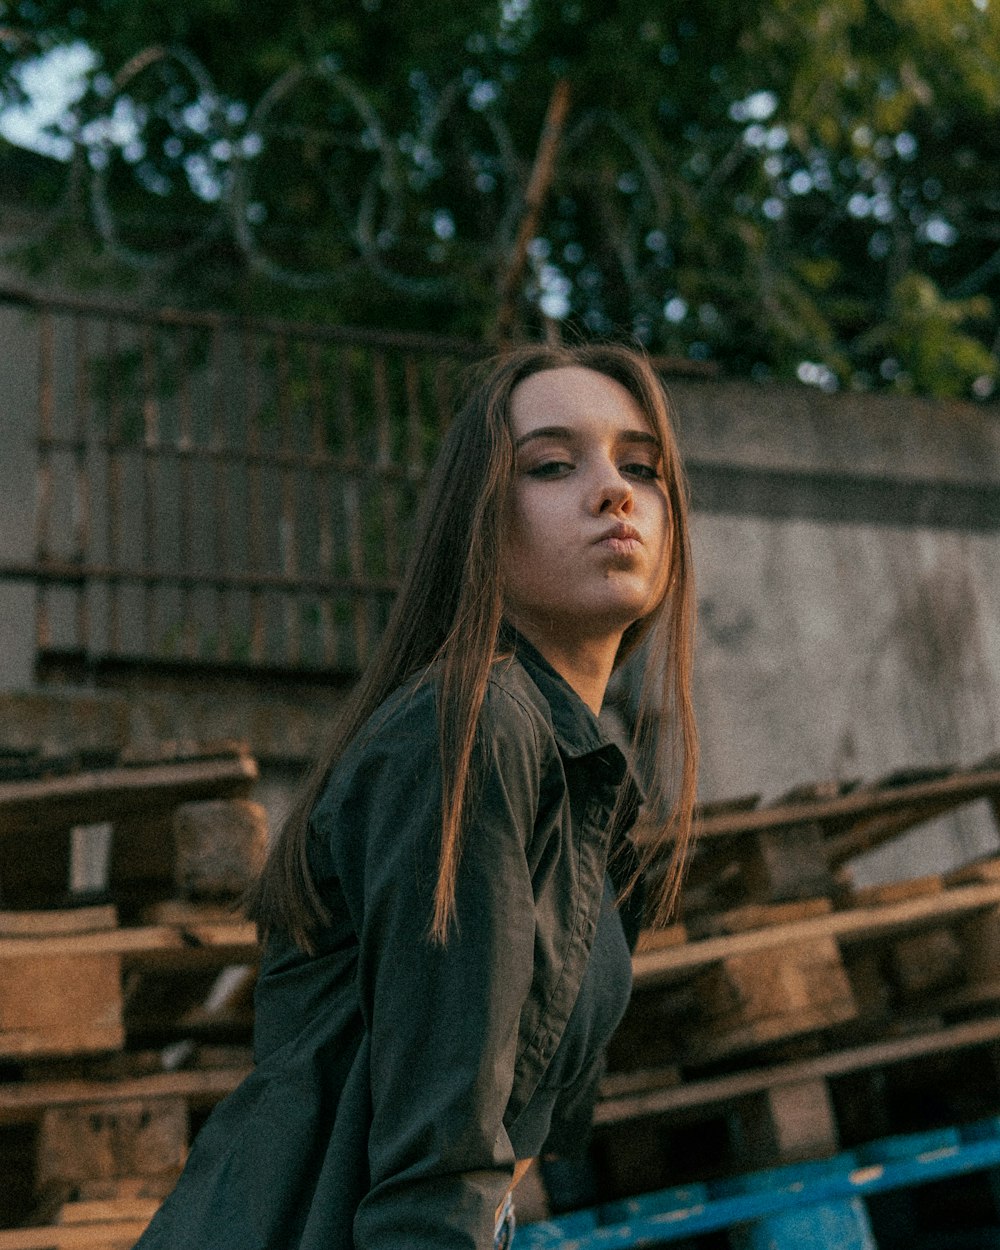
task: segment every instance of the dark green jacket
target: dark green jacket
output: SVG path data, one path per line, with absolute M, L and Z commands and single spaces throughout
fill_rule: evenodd
M 608 864 L 610 815 L 622 783 L 633 810 L 636 796 L 622 755 L 578 697 L 532 648 L 518 641 L 518 656 L 493 666 L 478 736 L 479 789 L 466 831 L 457 884 L 457 925 L 443 949 L 426 940 L 441 824 L 435 702 L 432 683 L 403 688 L 383 706 L 338 763 L 313 814 L 313 870 L 334 919 L 312 957 L 279 938 L 268 943 L 256 992 L 255 1071 L 215 1112 L 199 1135 L 181 1182 L 139 1244 L 145 1250 L 483 1250 L 492 1245 L 494 1211 L 509 1184 L 514 1162 L 510 1134 L 546 1073 L 578 994 L 593 940 Z M 592 1115 L 595 1063 L 584 1080 L 561 1096 L 552 1115 L 552 1145 L 582 1134 Z

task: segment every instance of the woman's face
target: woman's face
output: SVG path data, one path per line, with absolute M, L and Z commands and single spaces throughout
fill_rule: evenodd
M 506 517 L 503 586 L 506 615 L 537 645 L 549 640 L 563 646 L 575 639 L 619 639 L 629 625 L 658 606 L 668 584 L 670 519 L 659 441 L 635 399 L 623 385 L 602 373 L 578 366 L 565 366 L 530 375 L 512 390 L 510 420 L 516 455 L 514 480 Z

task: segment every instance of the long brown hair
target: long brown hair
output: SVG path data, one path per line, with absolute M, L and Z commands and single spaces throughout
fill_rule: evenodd
M 647 641 L 635 737 L 636 758 L 646 794 L 647 820 L 663 831 L 660 841 L 644 840 L 640 850 L 640 871 L 648 867 L 668 839 L 674 848 L 656 900 L 656 921 L 665 923 L 677 898 L 689 841 L 695 795 L 698 745 L 691 696 L 695 602 L 687 514 L 687 490 L 664 389 L 645 356 L 619 345 L 529 346 L 509 353 L 486 367 L 447 433 L 425 491 L 407 570 L 376 654 L 338 720 L 330 742 L 307 779 L 247 897 L 247 912 L 263 938 L 271 930 L 283 931 L 307 952 L 329 915 L 310 872 L 307 853 L 309 818 L 333 766 L 379 705 L 409 678 L 434 667 L 442 780 L 441 846 L 430 935 L 438 943 L 446 940 L 455 905 L 455 889 L 477 724 L 497 646 L 503 612 L 500 572 L 506 502 L 514 471 L 514 452 L 508 417 L 511 394 L 518 383 L 535 373 L 566 366 L 586 367 L 620 382 L 634 398 L 660 440 L 671 519 L 668 586 L 659 607 L 627 629 L 616 657 L 619 664 Z

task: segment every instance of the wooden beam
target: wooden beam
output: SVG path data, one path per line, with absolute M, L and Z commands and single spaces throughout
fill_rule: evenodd
M 115 818 L 114 813 L 172 806 L 189 800 L 246 796 L 259 776 L 257 764 L 250 755 L 237 754 L 227 758 L 185 761 L 180 763 L 103 769 L 35 780 L 0 783 L 0 835 L 36 834 Z
M 132 1246 L 145 1230 L 148 1220 L 138 1220 L 120 1220 L 92 1225 L 62 1225 L 5 1230 L 0 1230 L 0 1250 L 106 1250 L 112 1246 Z
M 718 1077 L 660 1088 L 655 1088 L 656 1072 L 628 1074 L 628 1085 L 617 1075 L 606 1077 L 602 1083 L 602 1091 L 607 1091 L 596 1106 L 594 1125 L 611 1125 L 642 1117 L 729 1103 L 783 1085 L 795 1085 L 812 1079 L 836 1077 L 860 1070 L 889 1066 L 924 1056 L 955 1051 L 1000 1041 L 1000 1018 L 961 1024 L 922 1035 L 864 1045 L 784 1064 L 754 1068 Z M 676 1078 L 676 1069 L 665 1069 L 667 1080 Z M 644 1075 L 647 1083 L 645 1090 L 637 1088 Z
M 179 928 L 165 925 L 125 928 L 72 935 L 57 935 L 49 937 L 0 938 L 0 960 L 57 956 L 74 956 L 120 954 L 125 964 L 155 962 L 163 955 L 169 963 L 171 956 L 207 954 L 217 963 L 225 959 L 235 963 L 254 963 L 261 953 L 253 923 L 236 921 L 221 923 L 193 923 Z
M 230 1093 L 253 1070 L 251 1065 L 239 1067 L 170 1072 L 112 1080 L 75 1079 L 23 1082 L 0 1085 L 0 1124 L 31 1123 L 40 1120 L 44 1112 L 52 1109 L 84 1106 L 96 1103 L 109 1104 L 139 1100 L 182 1098 L 197 1106 L 212 1105 Z
M 644 988 L 682 979 L 697 969 L 720 960 L 780 946 L 828 938 L 849 942 L 857 942 L 920 929 L 961 918 L 1000 904 L 1000 882 L 956 888 L 890 905 L 853 909 L 753 931 L 685 943 L 680 946 L 638 954 L 633 957 L 634 986 Z
M 847 832 L 855 820 L 880 812 L 904 809 L 923 803 L 946 799 L 950 808 L 985 797 L 995 798 L 1000 803 L 1000 766 L 980 769 L 958 770 L 947 777 L 904 785 L 857 789 L 836 798 L 759 808 L 750 811 L 724 812 L 697 820 L 696 828 L 698 839 L 737 837 L 747 832 L 778 828 L 814 821 L 830 826 L 828 834 Z M 637 833 L 639 840 L 659 839 L 659 835 L 648 829 Z

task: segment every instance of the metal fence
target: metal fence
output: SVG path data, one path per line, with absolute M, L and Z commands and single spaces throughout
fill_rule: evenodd
M 34 585 L 38 660 L 76 659 L 86 665 L 134 661 L 352 673 L 363 667 L 395 592 L 416 495 L 451 407 L 460 370 L 483 351 L 477 344 L 194 313 L 128 310 L 95 302 L 35 299 L 6 293 L 0 305 L 19 304 L 37 344 L 37 488 L 33 553 L 0 566 L 0 579 L 26 579 Z

